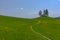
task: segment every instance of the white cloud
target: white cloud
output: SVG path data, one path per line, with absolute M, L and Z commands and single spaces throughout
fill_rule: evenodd
M 15 8 L 18 10 L 23 10 L 25 8 Z
M 20 8 L 22 10 L 25 8 Z

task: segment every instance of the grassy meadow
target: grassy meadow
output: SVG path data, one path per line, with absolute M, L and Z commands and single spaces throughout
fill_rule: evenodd
M 56 18 L 44 17 L 33 18 L 33 19 L 19 18 L 14 17 L 4 16 L 0 15 L 0 40 L 47 40 L 51 39 L 52 40 L 60 40 L 60 19 Z M 32 28 L 31 29 L 31 27 L 32 27 Z M 42 37 L 42 35 L 43 35 L 43 36 Z M 44 36 L 46 37 L 43 37 Z M 50 39 L 47 39 L 48 38 Z

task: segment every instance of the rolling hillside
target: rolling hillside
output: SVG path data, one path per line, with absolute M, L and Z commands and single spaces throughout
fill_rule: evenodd
M 0 40 L 60 40 L 60 19 L 47 17 L 40 17 L 32 19 L 18 18 L 14 17 L 2 16 L 0 14 Z

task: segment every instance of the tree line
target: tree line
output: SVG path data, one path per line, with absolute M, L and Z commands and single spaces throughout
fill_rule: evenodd
M 42 17 L 43 16 L 48 17 L 48 9 L 45 9 L 42 13 L 41 9 L 39 12 L 39 16 Z

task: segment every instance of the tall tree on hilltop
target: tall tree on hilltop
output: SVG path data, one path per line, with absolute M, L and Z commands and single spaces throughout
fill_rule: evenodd
M 43 16 L 49 17 L 48 16 L 48 9 L 47 9 L 43 11 Z
M 39 14 L 39 16 L 42 16 L 42 11 L 40 9 Z
M 45 16 L 46 11 L 44 9 L 42 17 L 43 16 Z
M 48 9 L 45 10 L 45 15 L 48 16 Z

